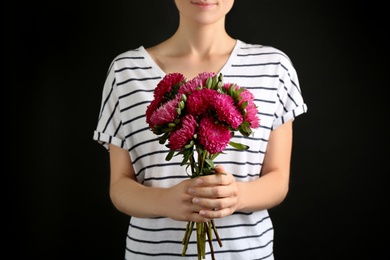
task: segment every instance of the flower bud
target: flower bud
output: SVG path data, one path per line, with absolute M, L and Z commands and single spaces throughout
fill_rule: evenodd
M 184 110 L 185 106 L 185 103 L 182 101 L 180 101 L 179 104 L 179 108 L 182 110 Z

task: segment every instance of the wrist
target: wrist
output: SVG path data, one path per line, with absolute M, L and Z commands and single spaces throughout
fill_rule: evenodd
M 244 196 L 245 198 L 245 182 L 237 182 L 236 185 L 237 185 L 238 193 L 238 201 L 236 211 L 245 211 L 246 207 L 245 202 Z

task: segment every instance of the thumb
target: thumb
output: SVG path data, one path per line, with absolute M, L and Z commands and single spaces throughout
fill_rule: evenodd
M 216 173 L 226 173 L 226 172 L 223 166 L 221 165 L 216 165 L 215 170 Z

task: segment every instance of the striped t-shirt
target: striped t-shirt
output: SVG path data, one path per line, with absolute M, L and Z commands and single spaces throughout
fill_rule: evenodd
M 146 122 L 145 112 L 147 107 L 152 100 L 155 87 L 165 74 L 148 54 L 144 47 L 135 48 L 119 55 L 114 59 L 109 69 L 103 90 L 101 108 L 96 129 L 92 138 L 108 149 L 108 144 L 113 144 L 128 150 L 131 157 L 138 182 L 144 185 L 156 187 L 170 187 L 187 178 L 184 166 L 179 166 L 183 157 L 177 156 L 168 161 L 164 160 L 169 150 L 158 142 L 158 138 L 149 128 Z M 221 164 L 240 182 L 247 182 L 259 178 L 270 133 L 273 129 L 305 112 L 307 108 L 303 100 L 296 72 L 289 58 L 281 51 L 272 47 L 246 43 L 237 39 L 237 43 L 227 62 L 219 73 L 223 74 L 225 83 L 234 83 L 251 91 L 255 97 L 254 102 L 258 107 L 261 126 L 250 137 L 243 137 L 237 131 L 232 140 L 249 146 L 249 150 L 241 151 L 229 146 L 215 160 L 215 164 Z M 267 210 L 255 212 L 238 212 L 215 221 L 223 246 L 219 247 L 217 240 L 212 240 L 216 258 L 226 260 L 273 259 L 273 226 Z M 125 258 L 133 260 L 138 259 L 196 259 L 197 254 L 195 233 L 192 236 L 187 251 L 186 257 L 181 256 L 183 246 L 181 245 L 187 222 L 176 221 L 168 218 L 141 218 L 131 217 L 126 240 Z M 206 242 L 206 259 L 211 258 Z

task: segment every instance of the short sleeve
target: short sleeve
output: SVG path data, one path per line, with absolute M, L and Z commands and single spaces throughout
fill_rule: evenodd
M 277 93 L 277 102 L 272 129 L 276 129 L 281 125 L 290 120 L 294 120 L 298 116 L 302 114 L 307 112 L 307 106 L 304 102 L 300 86 L 297 73 L 290 60 L 286 58 L 281 60 L 279 75 L 279 82 L 280 82 Z
M 101 144 L 107 149 L 109 149 L 109 143 L 126 149 L 125 144 L 125 140 L 119 105 L 119 101 L 117 92 L 114 65 L 114 61 L 110 67 L 103 87 L 101 103 L 97 126 L 93 134 L 93 140 L 94 140 Z

